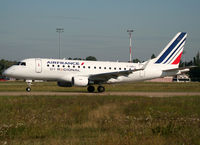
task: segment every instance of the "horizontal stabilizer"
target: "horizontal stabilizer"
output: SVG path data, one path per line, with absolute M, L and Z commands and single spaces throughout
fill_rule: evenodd
M 184 70 L 188 69 L 189 71 L 189 69 L 197 67 L 198 66 L 186 66 L 188 67 L 183 67 L 172 69 L 162 70 L 165 72 L 178 71 Z

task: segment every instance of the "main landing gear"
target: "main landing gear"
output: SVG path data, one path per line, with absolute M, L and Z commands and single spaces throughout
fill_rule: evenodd
M 28 87 L 26 89 L 27 92 L 30 92 L 31 90 L 31 84 L 32 86 L 31 82 L 32 84 L 32 80 L 26 80 Z
M 105 87 L 103 86 L 98 86 L 97 89 L 99 93 L 104 92 L 105 91 Z M 87 90 L 89 91 L 87 92 L 91 92 L 91 93 L 95 91 L 95 87 L 93 86 L 88 86 Z

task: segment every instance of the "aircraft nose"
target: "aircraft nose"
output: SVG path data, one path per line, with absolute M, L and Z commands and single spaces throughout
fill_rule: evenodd
M 2 75 L 4 76 L 8 76 L 7 77 L 11 75 L 12 75 L 12 70 L 11 72 L 10 68 L 6 69 L 5 71 L 3 71 Z
M 6 76 L 8 73 L 7 69 L 6 71 L 5 69 L 2 74 L 4 76 Z

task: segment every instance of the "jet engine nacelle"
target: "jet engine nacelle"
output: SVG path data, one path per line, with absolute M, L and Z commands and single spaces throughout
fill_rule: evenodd
M 56 83 L 58 84 L 57 85 L 61 87 L 72 87 L 72 83 L 70 82 L 60 81 Z
M 89 81 L 88 82 L 88 77 L 78 76 L 76 76 L 72 78 L 72 82 L 74 85 L 75 86 L 87 86 Z

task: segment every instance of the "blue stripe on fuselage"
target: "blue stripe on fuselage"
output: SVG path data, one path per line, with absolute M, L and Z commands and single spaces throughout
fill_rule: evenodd
M 182 38 L 187 34 L 184 32 L 180 34 L 177 38 L 170 46 L 163 54 L 155 63 L 161 63 L 168 55 L 175 47 L 180 41 L 181 39 L 182 41 Z

